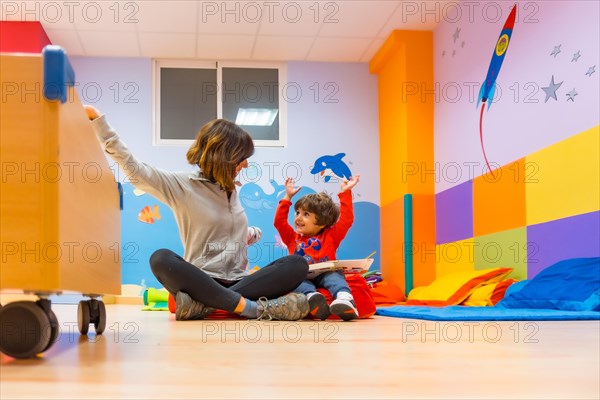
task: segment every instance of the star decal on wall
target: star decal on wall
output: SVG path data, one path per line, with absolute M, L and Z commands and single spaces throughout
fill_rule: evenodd
M 458 39 L 460 35 L 460 31 L 461 29 L 457 27 L 453 35 L 454 42 L 455 44 Z
M 572 59 L 571 62 L 577 62 L 581 55 L 579 50 L 578 52 L 574 54 Z
M 555 46 L 553 50 L 550 54 L 552 56 L 556 57 L 561 51 L 560 46 L 561 48 L 562 44 L 557 45 L 559 46 Z
M 554 76 L 552 75 L 551 81 L 548 87 L 542 87 L 542 88 L 546 94 L 545 103 L 552 97 L 556 100 L 557 100 L 556 92 L 560 87 L 564 81 L 560 81 L 562 82 L 556 84 L 554 81 Z
M 454 31 L 451 35 L 453 41 L 447 46 L 450 48 L 446 48 L 441 51 L 441 57 L 443 58 L 447 57 L 452 58 L 460 54 L 460 49 L 464 48 L 466 44 L 466 41 L 461 39 L 461 27 L 456 27 Z
M 585 75 L 589 75 L 591 77 L 594 72 L 595 72 L 595 67 L 597 66 L 593 65 L 595 66 L 589 67 L 589 68 Z
M 574 87 L 571 91 L 566 94 L 567 98 L 567 101 L 569 101 L 569 100 L 574 102 L 574 97 L 578 94 L 575 89 Z

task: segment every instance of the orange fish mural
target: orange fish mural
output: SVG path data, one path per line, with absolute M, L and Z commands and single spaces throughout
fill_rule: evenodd
M 152 210 L 150 206 L 145 206 L 138 215 L 138 220 L 142 222 L 150 224 L 154 224 L 156 219 L 157 220 L 161 219 L 161 217 L 159 213 L 159 206 L 157 205 L 156 204 Z

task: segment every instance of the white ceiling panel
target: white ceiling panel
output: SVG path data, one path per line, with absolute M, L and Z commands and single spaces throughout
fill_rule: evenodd
M 197 25 L 197 2 L 193 1 L 146 1 L 144 2 L 139 2 L 139 11 L 136 17 L 138 21 L 135 25 L 138 32 L 156 32 L 179 33 L 196 33 Z
M 451 17 L 453 10 L 461 7 L 459 2 L 445 0 L 430 2 L 421 2 L 403 1 L 396 9 L 380 32 L 378 36 L 386 39 L 393 30 L 432 30 L 445 18 Z
M 246 3 L 261 4 L 260 2 L 228 1 L 199 1 L 197 9 L 197 34 L 234 34 L 254 35 L 257 33 L 260 23 L 260 18 L 256 18 L 252 11 L 255 7 L 251 7 Z
M 258 34 L 262 35 L 299 36 L 306 36 L 308 37 L 317 35 L 322 24 L 322 20 L 319 16 L 320 11 L 317 2 L 294 2 L 286 7 L 280 3 L 276 6 L 277 2 L 272 2 L 275 4 L 269 8 L 265 7 Z
M 360 62 L 361 57 L 368 48 L 372 40 L 371 39 L 351 38 L 317 38 L 310 51 L 306 59 L 310 61 L 348 62 Z M 332 49 L 336 49 L 336 51 L 332 51 Z
M 52 36 L 51 41 L 65 46 L 70 54 L 77 54 L 120 57 L 137 57 L 226 60 L 271 60 L 275 61 L 296 60 L 337 62 L 368 62 L 393 30 L 433 30 L 437 23 L 452 15 L 461 7 L 459 2 L 450 0 L 429 1 L 379 0 L 294 0 L 259 1 L 241 0 L 175 0 L 96 0 L 66 1 L 46 0 L 6 1 L 2 0 L 2 20 L 23 21 L 39 21 Z
M 68 55 L 83 55 L 85 54 L 77 33 L 76 31 L 72 30 L 45 30 L 48 37 L 52 43 L 61 46 L 65 50 Z
M 350 37 L 371 38 L 376 36 L 398 6 L 398 2 L 392 1 L 357 1 L 355 2 L 336 2 L 336 8 L 328 7 L 329 13 L 323 17 L 323 25 L 318 35 L 325 37 Z
M 196 58 L 203 60 L 250 60 L 254 41 L 254 36 L 238 35 L 202 35 L 198 37 L 197 45 Z
M 143 32 L 138 34 L 139 38 L 141 53 L 142 57 L 159 58 L 195 58 L 196 52 L 196 35 L 183 33 L 151 33 Z
M 83 44 L 85 55 L 91 56 L 120 57 L 140 57 L 141 55 L 139 50 L 138 39 L 136 34 L 132 32 L 107 32 L 85 31 L 80 31 L 79 35 Z
M 293 60 L 305 60 L 306 56 L 308 53 L 315 38 L 305 37 L 264 36 L 259 36 L 256 42 L 252 58 L 258 60 L 276 60 L 280 61 Z
M 139 16 L 139 5 L 135 2 L 99 1 L 67 1 L 63 2 L 55 2 L 72 11 L 73 23 L 76 29 L 80 31 L 130 32 L 134 32 Z

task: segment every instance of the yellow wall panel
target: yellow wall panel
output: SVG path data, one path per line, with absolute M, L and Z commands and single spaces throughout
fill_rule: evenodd
M 526 221 L 528 225 L 536 224 L 566 217 L 595 211 L 600 209 L 600 125 L 574 136 L 543 149 L 526 157 L 525 170 L 526 200 Z
M 436 278 L 458 271 L 470 271 L 475 269 L 474 264 L 474 238 L 470 238 L 464 240 L 436 245 L 436 259 L 437 263 L 436 268 Z

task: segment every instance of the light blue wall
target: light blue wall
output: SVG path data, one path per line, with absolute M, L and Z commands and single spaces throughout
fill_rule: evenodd
M 340 181 L 334 178 L 327 182 L 321 177 L 310 173 L 315 160 L 322 156 L 345 153 L 343 160 L 353 174 L 361 174 L 361 181 L 354 191 L 356 221 L 338 252 L 338 258 L 359 258 L 379 249 L 379 137 L 376 76 L 368 74 L 368 64 L 290 62 L 287 66 L 288 146 L 284 148 L 258 148 L 251 160 L 251 168 L 240 177 L 243 184 L 240 193 L 258 194 L 264 200 L 261 207 L 251 207 L 249 201 L 245 205 L 250 224 L 258 226 L 263 230 L 263 240 L 249 251 L 250 265 L 262 266 L 284 254 L 284 250 L 276 245 L 277 239 L 273 226 L 274 208 L 282 195 L 275 192 L 271 179 L 281 186 L 287 175 L 294 177 L 305 191 L 326 191 L 333 195 L 338 192 Z M 171 170 L 192 170 L 185 160 L 186 146 L 152 146 L 152 60 L 139 58 L 107 58 L 73 57 L 71 61 L 75 70 L 79 94 L 83 102 L 95 106 L 108 116 L 110 121 L 137 158 L 158 167 Z M 123 283 L 141 284 L 142 279 L 147 286 L 158 286 L 149 269 L 148 258 L 156 248 L 165 247 L 181 253 L 182 249 L 172 214 L 165 206 L 148 195 L 136 196 L 131 185 L 125 184 L 125 207 L 122 213 Z M 138 221 L 137 215 L 145 205 L 159 205 L 161 218 L 152 225 Z M 113 166 L 113 170 L 120 181 L 124 180 L 123 173 Z M 379 268 L 379 260 L 377 256 L 373 268 Z

